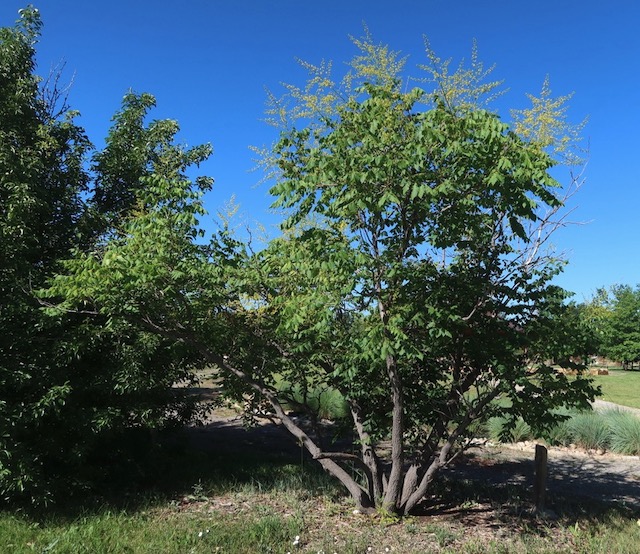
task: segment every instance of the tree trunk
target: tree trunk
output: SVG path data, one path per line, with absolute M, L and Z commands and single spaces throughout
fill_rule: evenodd
M 394 357 L 387 355 L 387 369 L 392 390 L 392 399 L 393 403 L 392 414 L 391 453 L 391 460 L 392 464 L 382 506 L 384 510 L 396 513 L 399 509 L 399 504 L 401 492 L 401 487 L 404 468 L 404 448 L 403 444 L 404 424 L 403 392 L 396 362 Z
M 382 498 L 383 492 L 383 484 L 381 474 L 379 461 L 372 445 L 371 437 L 365 428 L 364 422 L 361 415 L 359 406 L 354 402 L 350 400 L 351 413 L 361 446 L 361 454 L 363 462 L 369 469 L 370 476 L 368 476 L 369 494 L 372 500 L 376 503 Z

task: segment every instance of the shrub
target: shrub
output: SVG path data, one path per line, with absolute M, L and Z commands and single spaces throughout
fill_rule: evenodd
M 553 412 L 559 415 L 565 416 L 567 419 L 556 424 L 544 432 L 541 437 L 550 445 L 565 446 L 573 442 L 573 437 L 569 423 L 572 417 L 580 413 L 580 412 L 563 408 Z
M 279 391 L 287 391 L 294 403 L 289 406 L 292 409 L 296 409 L 296 404 L 303 405 L 313 412 L 318 419 L 325 419 L 335 421 L 342 419 L 348 416 L 349 412 L 347 403 L 342 394 L 337 390 L 333 388 L 325 386 L 313 387 L 314 386 L 307 387 L 306 391 L 298 384 L 293 385 L 283 380 L 277 385 Z
M 534 439 L 532 428 L 521 418 L 518 418 L 513 429 L 509 432 L 508 437 L 510 442 L 520 442 Z M 506 437 L 504 435 L 504 427 L 506 422 L 506 418 L 494 417 L 489 420 L 487 427 L 489 437 L 493 440 L 503 442 Z

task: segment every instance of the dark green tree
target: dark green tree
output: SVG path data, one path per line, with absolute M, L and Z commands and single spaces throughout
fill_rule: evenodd
M 35 75 L 35 46 L 42 26 L 36 9 L 26 7 L 14 27 L 0 29 L 0 488 L 4 496 L 27 489 L 44 474 L 46 453 L 63 447 L 51 444 L 48 422 L 54 420 L 68 399 L 70 388 L 68 380 L 59 374 L 52 359 L 57 348 L 57 324 L 44 320 L 31 290 L 44 284 L 47 277 L 51 275 L 61 257 L 68 257 L 71 249 L 79 244 L 76 228 L 82 209 L 81 194 L 86 191 L 88 178 L 83 168 L 84 155 L 90 146 L 82 129 L 74 123 L 74 113 L 46 100 L 39 88 L 40 81 Z
M 615 285 L 608 291 L 601 291 L 596 299 L 604 312 L 600 319 L 603 330 L 603 354 L 614 361 L 621 362 L 626 368 L 632 364 L 640 362 L 640 287 L 634 288 L 628 285 Z
M 35 49 L 42 25 L 37 10 L 30 7 L 22 10 L 15 26 L 0 29 L 0 492 L 3 498 L 29 498 L 36 502 L 48 501 L 58 490 L 68 495 L 74 484 L 83 486 L 109 475 L 104 470 L 132 456 L 118 445 L 125 432 L 138 432 L 136 443 L 141 444 L 141 430 L 185 422 L 195 411 L 194 400 L 171 389 L 174 382 L 191 380 L 195 359 L 184 346 L 152 334 L 126 320 L 107 316 L 96 317 L 82 312 L 45 315 L 35 292 L 62 268 L 61 261 L 83 252 L 101 251 L 108 237 L 119 236 L 121 219 L 131 212 L 142 208 L 146 177 L 154 172 L 181 179 L 187 167 L 204 159 L 210 152 L 209 146 L 186 149 L 173 144 L 178 127 L 172 120 L 145 123 L 146 114 L 156 101 L 149 95 L 126 94 L 121 112 L 116 115 L 105 149 L 94 154 L 92 172 L 86 169 L 91 147 L 83 129 L 75 123 L 76 113 L 69 110 L 57 89 L 47 88 L 35 71 Z

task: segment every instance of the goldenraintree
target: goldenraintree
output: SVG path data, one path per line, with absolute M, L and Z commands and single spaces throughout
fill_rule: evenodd
M 429 77 L 436 82 L 435 90 L 408 89 L 402 78 L 403 60 L 368 37 L 355 42 L 361 51 L 341 85 L 332 81 L 327 66 L 315 67 L 306 88 L 290 87 L 286 101 L 273 100 L 271 113 L 282 123 L 280 139 L 265 161 L 274 169 L 276 206 L 289 211 L 285 227 L 295 229 L 288 263 L 297 273 L 315 276 L 299 283 L 267 302 L 282 306 L 281 351 L 310 352 L 305 377 L 340 389 L 349 405 L 361 448 L 359 459 L 365 486 L 358 490 L 353 482 L 345 483 L 361 505 L 409 514 L 424 497 L 438 470 L 447 465 L 485 419 L 500 412 L 512 423 L 520 416 L 540 429 L 553 423 L 551 409 L 563 405 L 584 405 L 594 392 L 584 379 L 571 383 L 547 364 L 554 359 L 573 366 L 571 355 L 582 354 L 582 347 L 559 322 L 566 293 L 551 283 L 562 264 L 544 249 L 549 236 L 565 222 L 560 214 L 567 192 L 549 173 L 569 146 L 563 107 L 566 97 L 550 102 L 547 81 L 543 90 L 544 106 L 536 102 L 514 128 L 480 105 L 501 83 L 481 83 L 486 75 L 474 51 L 471 68 L 449 73 L 429 48 Z M 381 461 L 378 440 L 391 439 L 391 459 Z M 313 456 L 338 461 L 349 460 L 345 453 L 321 452 Z M 325 273 L 339 285 L 321 286 Z
M 440 82 L 434 91 L 407 87 L 402 79 L 403 59 L 367 36 L 354 42 L 359 49 L 349 74 L 339 84 L 330 79 L 330 65 L 307 66 L 312 76 L 304 87 L 289 86 L 285 102 L 272 96 L 271 118 L 281 126 L 279 142 L 263 158 L 277 182 L 272 189 L 277 207 L 287 212 L 282 235 L 257 252 L 237 240 L 224 225 L 207 243 L 196 241 L 202 209 L 201 188 L 175 176 L 148 175 L 142 203 L 122 220 L 120 231 L 97 252 L 88 252 L 68 261 L 45 295 L 63 300 L 56 309 L 85 311 L 131 321 L 186 347 L 220 370 L 228 394 L 245 403 L 253 415 L 277 419 L 321 465 L 348 489 L 359 509 L 413 513 L 442 468 L 451 462 L 489 417 L 503 414 L 512 425 L 520 416 L 539 429 L 554 423 L 553 407 L 585 405 L 595 392 L 582 377 L 570 382 L 546 362 L 565 358 L 572 345 L 552 340 L 566 293 L 552 283 L 562 264 L 545 250 L 546 239 L 561 225 L 564 190 L 549 173 L 555 162 L 547 144 L 517 133 L 496 114 L 479 107 L 479 99 L 495 87 L 480 88 L 481 66 Z M 358 448 L 342 450 L 327 438 L 312 398 L 317 390 L 339 391 L 344 399 Z M 308 416 L 299 420 L 290 413 L 291 408 Z M 431 76 L 442 74 L 435 64 Z

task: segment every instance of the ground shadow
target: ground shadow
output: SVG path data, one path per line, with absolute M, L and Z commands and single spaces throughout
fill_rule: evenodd
M 635 512 L 640 512 L 640 480 L 638 476 L 640 466 L 634 457 L 612 457 L 557 451 L 549 451 L 547 496 L 549 504 L 583 503 L 594 502 L 627 508 Z M 533 495 L 534 464 L 532 453 L 529 457 L 524 453 L 515 451 L 505 454 L 503 450 L 499 458 L 486 457 L 486 453 L 479 452 L 468 456 L 454 466 L 445 470 L 444 475 L 449 481 L 468 480 L 481 490 L 488 488 L 493 489 L 493 495 L 500 489 L 514 491 L 530 501 Z M 503 458 L 510 455 L 510 459 Z
M 135 470 L 125 474 L 116 482 L 108 482 L 95 488 L 85 497 L 70 498 L 68 502 L 48 510 L 73 517 L 79 513 L 98 509 L 123 507 L 136 509 L 152 502 L 172 502 L 196 494 L 219 494 L 248 485 L 258 485 L 262 491 L 280 487 L 284 479 L 290 484 L 297 479 L 300 487 L 313 495 L 321 489 L 324 495 L 331 487 L 336 497 L 345 493 L 321 469 L 281 426 L 271 423 L 245 428 L 241 419 L 218 418 L 200 426 L 191 426 L 181 430 L 160 435 L 150 455 L 136 465 Z M 431 495 L 422 506 L 422 515 L 479 515 L 475 512 L 495 512 L 496 506 L 505 506 L 515 515 L 530 512 L 532 507 L 533 455 L 513 450 L 499 455 L 479 449 L 468 454 L 457 463 L 443 471 L 443 479 L 435 484 Z M 579 506 L 598 512 L 600 505 L 626 508 L 634 513 L 640 511 L 640 482 L 633 471 L 624 471 L 631 462 L 626 458 L 626 465 L 613 465 L 603 457 L 568 454 L 557 456 L 550 451 L 548 492 L 549 506 L 559 511 L 570 505 L 572 510 Z

